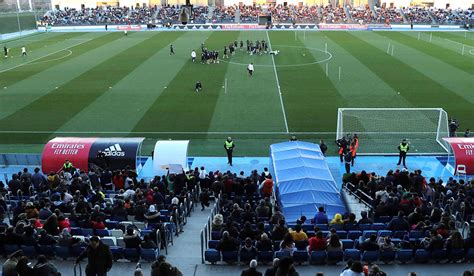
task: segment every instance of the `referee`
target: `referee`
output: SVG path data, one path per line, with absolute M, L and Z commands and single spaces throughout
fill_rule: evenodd
M 235 145 L 231 137 L 228 137 L 224 144 L 224 147 L 226 151 L 228 160 L 228 163 L 231 167 L 232 165 L 233 150 L 235 146 Z

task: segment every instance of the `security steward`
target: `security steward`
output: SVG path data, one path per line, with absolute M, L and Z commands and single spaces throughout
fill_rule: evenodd
M 70 161 L 69 163 L 69 160 L 65 160 L 65 161 L 62 168 L 63 171 L 71 172 L 72 168 L 73 170 L 73 165 Z
M 409 150 L 410 149 L 406 139 L 403 139 L 401 143 L 400 143 L 398 147 L 399 153 L 399 160 L 397 164 L 398 165 L 400 165 L 402 162 L 403 160 L 403 165 L 406 169 L 406 161 L 405 163 L 407 153 Z
M 356 157 L 357 148 L 356 141 L 353 140 L 349 148 L 349 152 L 350 151 L 352 155 L 351 165 L 353 168 L 354 164 L 354 161 Z
M 336 143 L 339 148 L 338 155 L 339 153 L 340 159 L 341 164 L 344 161 L 343 158 L 348 145 L 348 142 L 344 136 L 342 139 L 338 139 L 336 142 Z
M 228 159 L 228 163 L 231 167 L 232 166 L 232 162 L 233 150 L 235 146 L 235 145 L 231 137 L 228 137 L 224 144 L 224 147 L 226 151 Z

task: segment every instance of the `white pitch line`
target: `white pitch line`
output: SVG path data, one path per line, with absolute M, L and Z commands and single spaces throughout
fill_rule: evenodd
M 42 61 L 30 63 L 26 65 L 34 65 L 38 64 L 45 63 L 49 62 L 63 59 L 68 57 L 74 53 L 72 51 L 68 49 L 69 50 L 65 50 L 69 52 L 69 53 L 64 56 L 62 56 L 58 58 Z
M 289 133 L 288 123 L 287 121 L 286 112 L 285 110 L 280 87 L 279 79 L 277 73 L 276 67 L 274 59 L 274 55 L 271 55 L 273 66 L 274 72 L 276 79 L 279 96 L 281 107 L 283 114 L 286 131 L 286 133 Z M 266 33 L 270 51 L 272 51 L 272 48 L 270 39 L 268 33 L 268 31 L 266 31 Z
M 70 48 L 78 46 L 92 40 L 91 38 L 90 40 L 86 40 L 81 42 L 67 47 L 54 52 L 48 54 L 34 59 L 27 62 L 23 63 L 20 64 L 7 69 L 1 70 L 0 73 L 3 73 L 17 68 L 28 64 L 46 57 L 53 55 L 62 51 L 70 49 Z
M 444 39 L 453 43 L 459 44 L 460 45 L 464 45 L 465 47 L 474 48 L 474 46 L 472 46 L 465 44 L 455 41 L 445 38 Z
M 216 132 L 198 131 L 194 132 L 178 131 L 115 131 L 39 131 L 5 130 L 0 130 L 0 133 L 15 134 L 52 134 L 50 133 L 59 134 L 181 134 L 190 135 L 194 134 L 196 135 L 203 134 L 201 135 L 211 134 L 209 135 L 237 134 L 246 135 L 244 134 L 267 135 L 282 135 L 289 134 L 289 132 L 262 132 L 254 131 L 256 132 L 248 131 L 250 132 L 240 131 L 231 131 L 227 132 L 223 131 Z M 363 135 L 379 134 L 388 135 L 413 134 L 433 134 L 438 132 L 357 132 L 360 138 Z M 338 132 L 291 132 L 291 134 L 312 135 L 334 135 Z M 464 132 L 462 132 L 456 132 L 460 134 Z

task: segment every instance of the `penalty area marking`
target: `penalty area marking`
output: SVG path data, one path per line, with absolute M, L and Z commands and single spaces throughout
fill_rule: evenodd
M 56 58 L 48 60 L 43 61 L 33 62 L 26 64 L 27 65 L 34 65 L 38 64 L 45 63 L 49 62 L 63 59 L 68 57 L 74 53 L 71 50 L 67 49 L 68 53 L 66 55 Z
M 59 50 L 48 54 L 31 60 L 17 65 L 7 69 L 1 70 L 0 73 L 3 73 L 20 67 L 31 63 L 41 59 L 58 53 L 62 51 L 67 50 L 74 47 L 78 46 L 92 40 L 91 38 L 90 40 L 86 40 L 79 43 L 77 43 L 73 45 Z
M 278 67 L 276 68 L 283 67 L 295 67 L 306 66 L 323 63 L 330 61 L 333 57 L 334 56 L 330 53 L 332 52 L 327 52 L 324 50 L 316 48 L 305 47 L 301 46 L 281 45 L 273 45 L 275 46 L 285 48 L 294 48 L 307 49 L 320 52 L 329 56 L 325 59 L 323 60 L 319 60 L 309 63 L 294 64 L 280 65 L 267 65 L 263 64 L 263 65 L 254 64 L 255 67 L 271 67 L 269 68 Z M 230 61 L 222 60 L 224 59 L 219 59 L 219 61 L 235 65 L 247 66 L 249 64 L 243 63 Z

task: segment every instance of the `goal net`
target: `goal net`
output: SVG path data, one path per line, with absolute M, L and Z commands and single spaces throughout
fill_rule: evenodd
M 447 112 L 440 108 L 338 108 L 337 139 L 344 137 L 351 136 L 355 133 L 359 136 L 359 146 L 358 153 L 363 154 L 398 154 L 398 146 L 402 139 L 406 139 L 410 145 L 410 154 L 447 154 L 449 147 L 441 138 L 449 137 L 448 120 Z

